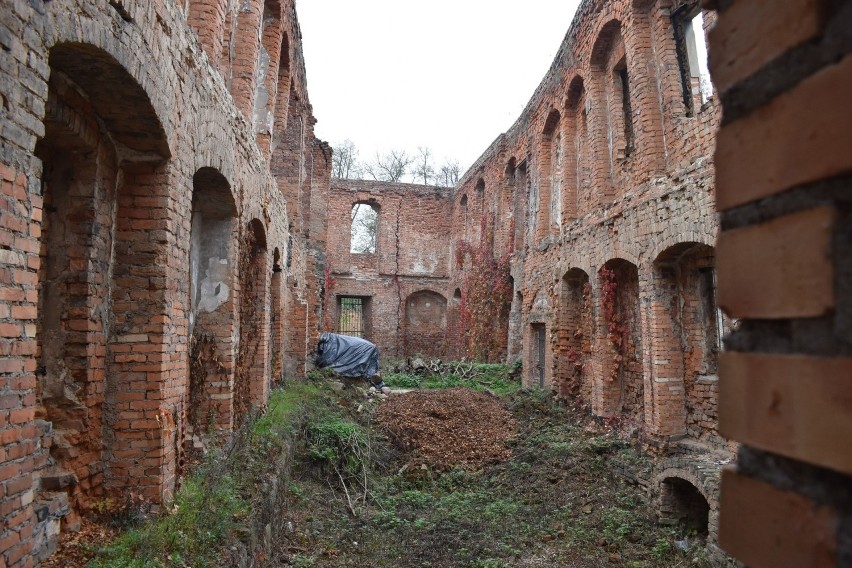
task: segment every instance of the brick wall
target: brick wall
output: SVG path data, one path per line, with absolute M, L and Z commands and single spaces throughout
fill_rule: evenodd
M 326 329 L 336 332 L 339 328 L 338 300 L 342 295 L 369 298 L 369 329 L 366 338 L 376 343 L 383 354 L 398 357 L 420 354 L 438 356 L 446 353 L 448 300 L 453 294 L 447 290 L 449 267 L 449 243 L 447 238 L 452 224 L 451 203 L 451 190 L 419 185 L 371 181 L 333 179 L 328 200 L 327 252 L 332 284 L 326 291 Z M 351 223 L 353 206 L 360 203 L 378 210 L 377 239 L 374 253 L 351 252 Z
M 719 301 L 731 316 L 741 319 L 738 328 L 726 341 L 729 351 L 722 354 L 719 367 L 720 385 L 719 427 L 722 434 L 742 443 L 737 465 L 723 473 L 720 539 L 723 547 L 751 567 L 852 566 L 852 477 L 849 381 L 852 376 L 850 306 L 849 174 L 852 169 L 852 115 L 848 103 L 852 90 L 852 3 L 797 0 L 783 3 L 747 2 L 718 2 L 718 24 L 711 34 L 711 66 L 725 111 L 717 143 L 717 203 L 722 228 L 718 249 Z
M 314 138 L 294 4 L 290 1 L 240 3 L 212 0 L 184 2 L 121 0 L 109 4 L 78 0 L 15 2 L 0 7 L 0 112 L 3 126 L 0 144 L 0 250 L 0 439 L 0 566 L 28 566 L 50 552 L 60 530 L 76 528 L 79 512 L 107 495 L 132 489 L 155 504 L 171 498 L 187 450 L 196 446 L 208 420 L 227 431 L 249 406 L 263 406 L 275 372 L 303 370 L 321 315 L 322 238 L 308 246 L 309 226 L 303 224 L 308 209 L 313 223 L 323 223 L 330 168 L 328 146 Z M 269 307 L 296 305 L 273 319 Z M 302 337 L 284 337 L 283 329 L 298 329 Z
M 670 510 L 696 511 L 696 498 L 707 501 L 705 525 L 714 554 L 718 527 L 718 495 L 719 461 L 732 459 L 735 446 L 720 435 L 717 425 L 719 339 L 732 323 L 716 309 L 715 247 L 718 225 L 714 209 L 714 134 L 722 116 L 717 93 L 705 101 L 697 88 L 697 70 L 688 68 L 684 35 L 687 23 L 701 10 L 697 2 L 588 0 L 582 3 L 551 67 L 518 120 L 490 146 L 463 177 L 453 195 L 453 252 L 460 241 L 479 242 L 482 219 L 495 214 L 494 251 L 510 251 L 513 300 L 505 332 L 506 357 L 523 361 L 523 382 L 532 386 L 541 383 L 556 395 L 620 426 L 623 433 L 651 445 L 658 468 L 674 455 L 679 462 L 651 488 L 661 500 L 661 515 Z M 448 288 L 466 294 L 465 285 L 476 266 L 452 263 Z M 704 29 L 715 26 L 716 12 L 703 11 Z M 695 492 L 670 489 L 680 487 L 678 479 L 695 487 Z

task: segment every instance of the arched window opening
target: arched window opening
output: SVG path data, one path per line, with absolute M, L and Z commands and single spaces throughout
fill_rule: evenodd
M 613 112 L 618 118 L 623 134 L 616 149 L 615 157 L 621 159 L 630 156 L 635 148 L 634 130 L 633 125 L 629 78 L 626 61 L 626 58 L 622 58 L 613 68 L 613 75 L 614 83 L 612 92 L 616 107 L 620 106 L 620 115 L 618 115 L 619 110 L 614 108 Z
M 680 526 L 682 536 L 696 536 L 702 539 L 706 539 L 709 532 L 709 521 L 710 507 L 708 502 L 699 490 L 689 481 L 676 477 L 671 477 L 663 480 L 661 487 L 660 516 L 660 524 L 676 524 Z
M 378 231 L 379 215 L 377 206 L 367 203 L 360 202 L 353 205 L 351 212 L 351 221 L 350 252 L 357 254 L 375 254 L 377 249 L 378 239 Z
M 687 115 L 691 116 L 695 114 L 700 107 L 711 99 L 713 95 L 713 87 L 708 64 L 708 53 L 706 39 L 704 13 L 696 6 L 691 8 L 687 5 L 672 15 L 676 46 L 682 81 L 683 99 Z

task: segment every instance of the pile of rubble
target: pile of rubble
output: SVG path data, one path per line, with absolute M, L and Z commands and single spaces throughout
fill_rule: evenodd
M 392 440 L 404 450 L 413 452 L 415 456 L 425 461 L 434 469 L 445 470 L 455 467 L 472 470 L 507 459 L 512 455 L 506 443 L 516 435 L 517 423 L 496 397 L 462 388 L 444 390 L 422 390 L 393 395 L 378 408 L 377 419 Z

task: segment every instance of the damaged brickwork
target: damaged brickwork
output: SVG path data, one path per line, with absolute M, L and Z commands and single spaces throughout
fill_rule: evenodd
M 453 311 L 452 300 L 447 294 L 448 279 L 450 272 L 448 235 L 452 227 L 452 190 L 447 188 L 377 181 L 333 179 L 328 200 L 328 219 L 327 244 L 329 274 L 325 299 L 326 329 L 341 332 L 341 302 L 348 298 L 362 298 L 363 337 L 377 344 L 382 354 L 394 357 L 421 355 L 441 357 L 447 350 L 448 311 Z M 359 206 L 372 208 L 377 214 L 374 248 L 369 252 L 354 251 L 352 245 L 352 210 Z
M 202 445 L 204 431 L 233 429 L 247 413 L 264 406 L 269 388 L 287 373 L 304 372 L 321 315 L 322 240 L 308 244 L 308 235 L 324 225 L 324 196 L 328 189 L 331 149 L 315 138 L 294 6 L 292 0 L 193 0 L 185 2 L 121 0 L 105 3 L 84 0 L 14 1 L 0 8 L 0 91 L 2 95 L 0 258 L 0 349 L 3 357 L 0 372 L 0 566 L 30 566 L 52 550 L 60 530 L 74 530 L 79 512 L 110 495 L 123 499 L 129 493 L 155 504 L 172 497 L 188 452 Z
M 717 557 L 719 464 L 732 459 L 734 447 L 719 435 L 717 425 L 717 359 L 722 336 L 732 323 L 717 310 L 714 248 L 718 229 L 714 208 L 714 137 L 721 115 L 718 98 L 702 89 L 691 40 L 714 26 L 717 14 L 700 8 L 697 2 L 588 0 L 582 3 L 550 70 L 512 128 L 499 136 L 464 176 L 453 194 L 453 253 L 464 242 L 490 242 L 495 256 L 511 251 L 511 278 L 514 288 L 505 307 L 508 323 L 494 328 L 505 335 L 505 357 L 523 362 L 523 383 L 551 390 L 555 395 L 621 427 L 634 438 L 654 448 L 660 468 L 647 481 L 648 489 L 660 502 L 661 519 L 705 515 L 700 525 Z M 448 290 L 457 290 L 463 303 L 474 264 L 453 261 Z M 664 465 L 676 455 L 678 467 Z M 492 228 L 484 219 L 497 219 Z

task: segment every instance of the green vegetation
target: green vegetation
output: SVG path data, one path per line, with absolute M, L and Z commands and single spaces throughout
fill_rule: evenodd
M 465 387 L 480 391 L 488 391 L 501 396 L 519 392 L 522 388 L 516 367 L 500 364 L 453 362 L 442 365 L 437 373 L 429 368 L 417 370 L 420 372 L 405 372 L 391 373 L 383 376 L 384 383 L 393 388 L 421 388 L 428 389 Z
M 227 443 L 210 451 L 193 473 L 185 478 L 172 504 L 164 507 L 164 513 L 146 522 L 134 522 L 131 509 L 120 519 L 129 529 L 117 540 L 104 548 L 90 564 L 94 568 L 148 568 L 174 566 L 211 567 L 222 565 L 221 551 L 230 545 L 239 542 L 251 528 L 251 519 L 261 480 L 273 473 L 279 462 L 275 458 L 285 454 L 305 415 L 316 411 L 324 405 L 321 392 L 315 385 L 297 383 L 271 394 L 267 413 L 252 420 Z
M 709 566 L 699 546 L 684 552 L 674 546 L 674 540 L 684 535 L 677 529 L 657 527 L 645 492 L 610 473 L 610 460 L 621 460 L 633 448 L 613 435 L 591 432 L 539 391 L 520 391 L 503 398 L 521 427 L 512 447 L 514 456 L 508 461 L 473 472 L 454 469 L 440 475 L 404 453 L 369 471 L 369 498 L 363 502 L 356 520 L 347 511 L 345 496 L 317 473 L 311 446 L 294 472 L 290 517 L 296 520 L 294 534 L 287 537 L 301 549 L 290 565 L 335 567 L 354 566 L 391 567 L 401 566 L 436 567 L 585 566 L 618 565 L 636 567 Z M 345 429 L 337 426 L 331 439 L 342 439 Z M 361 435 L 369 435 L 370 421 L 367 417 Z M 340 410 L 339 420 L 346 423 L 345 409 Z M 381 446 L 381 438 L 372 438 L 374 446 Z

